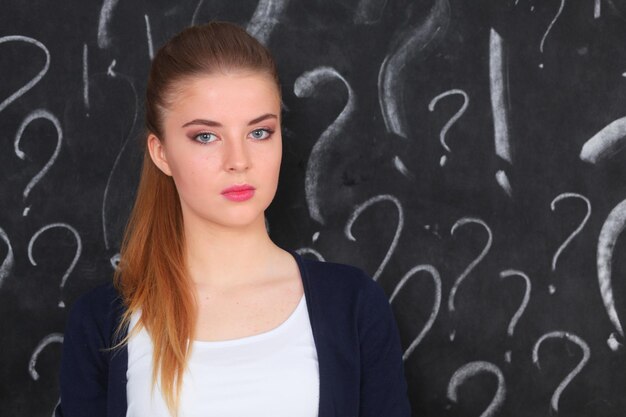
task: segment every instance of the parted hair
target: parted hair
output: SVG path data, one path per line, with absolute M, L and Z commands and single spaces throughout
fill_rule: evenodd
M 114 283 L 124 302 L 125 310 L 117 330 L 120 342 L 117 346 L 123 346 L 142 328 L 146 329 L 154 345 L 152 387 L 159 385 L 171 415 L 177 415 L 183 376 L 191 350 L 197 312 L 193 289 L 187 270 L 183 220 L 179 197 L 173 179 L 159 170 L 152 160 L 146 145 L 148 135 L 153 134 L 161 141 L 166 141 L 163 130 L 163 114 L 172 104 L 185 80 L 235 71 L 250 71 L 266 74 L 274 80 L 280 95 L 280 86 L 275 62 L 267 48 L 237 25 L 225 22 L 211 22 L 203 25 L 188 27 L 168 41 L 159 49 L 152 62 L 146 89 L 145 104 L 145 119 L 146 135 L 141 138 L 144 151 L 143 164 L 135 202 L 125 230 L 120 252 L 120 263 L 114 275 Z M 129 329 L 132 313 L 140 313 L 140 319 L 134 329 Z

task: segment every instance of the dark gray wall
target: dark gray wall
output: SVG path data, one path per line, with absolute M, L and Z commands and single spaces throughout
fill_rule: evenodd
M 217 18 L 243 24 L 270 46 L 280 65 L 284 95 L 284 164 L 278 196 L 267 215 L 271 233 L 276 243 L 320 258 L 359 265 L 378 280 L 392 300 L 406 353 L 406 372 L 415 416 L 544 416 L 554 411 L 567 416 L 623 416 L 626 412 L 626 361 L 622 323 L 626 318 L 626 243 L 619 237 L 626 221 L 626 154 L 621 151 L 626 134 L 626 0 L 503 0 L 394 0 L 94 1 L 2 1 L 0 17 L 0 299 L 0 415 L 49 416 L 58 398 L 58 366 L 66 312 L 79 294 L 110 279 L 123 227 L 134 195 L 140 159 L 137 142 L 142 131 L 143 91 L 152 51 L 185 26 Z

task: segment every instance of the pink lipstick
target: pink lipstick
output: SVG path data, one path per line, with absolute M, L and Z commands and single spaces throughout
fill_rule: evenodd
M 236 185 L 225 189 L 220 193 L 229 200 L 239 202 L 248 200 L 253 197 L 255 192 L 255 188 L 249 185 L 243 184 L 245 185 Z

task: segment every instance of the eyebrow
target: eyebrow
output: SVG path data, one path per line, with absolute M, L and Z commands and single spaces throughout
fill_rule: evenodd
M 203 125 L 211 127 L 222 127 L 222 124 L 218 122 L 206 119 L 195 119 L 186 123 L 182 126 L 183 128 L 192 125 Z M 248 126 L 250 126 L 265 120 L 270 119 L 278 119 L 277 115 L 271 113 L 267 113 L 256 118 L 248 122 Z

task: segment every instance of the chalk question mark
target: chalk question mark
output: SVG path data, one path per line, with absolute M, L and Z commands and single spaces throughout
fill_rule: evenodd
M 0 37 L 0 44 L 8 42 L 23 42 L 34 45 L 44 51 L 46 59 L 43 69 L 24 85 L 0 103 L 0 112 L 4 110 L 11 103 L 23 95 L 42 79 L 49 69 L 50 61 L 50 54 L 45 45 L 35 39 L 29 37 L 17 35 L 8 36 Z
M 392 51 L 385 57 L 378 74 L 378 98 L 385 125 L 387 131 L 395 134 L 405 139 L 409 137 L 408 132 L 407 120 L 403 98 L 407 83 L 406 79 L 407 69 L 409 61 L 433 46 L 444 37 L 451 18 L 451 11 L 449 0 L 436 0 L 424 21 L 420 24 L 400 33 L 398 39 L 392 43 Z
M 616 310 L 612 286 L 612 263 L 614 248 L 618 238 L 621 234 L 626 226 L 626 199 L 617 205 L 609 214 L 602 227 L 598 241 L 597 252 L 597 269 L 599 285 L 602 299 L 606 310 L 611 322 L 621 337 L 624 338 L 624 332 Z M 623 346 L 617 339 L 616 334 L 612 333 L 607 341 L 608 346 L 614 351 L 616 351 Z
M 448 131 L 452 126 L 465 112 L 469 104 L 469 96 L 463 90 L 457 89 L 452 89 L 438 95 L 432 99 L 428 106 L 429 111 L 433 112 L 437 103 L 443 98 L 453 95 L 461 95 L 464 100 L 463 104 L 459 110 L 452 116 L 442 129 L 440 133 L 440 142 L 447 152 L 452 152 L 446 142 L 446 135 Z M 440 158 L 440 166 L 444 166 L 448 157 L 445 155 Z
M 457 229 L 465 225 L 472 224 L 479 224 L 484 228 L 488 235 L 487 241 L 480 254 L 470 263 L 456 280 L 450 292 L 448 299 L 448 309 L 451 315 L 455 312 L 455 300 L 456 294 L 460 285 L 480 262 L 484 259 L 491 247 L 493 239 L 493 236 L 490 228 L 485 222 L 477 218 L 465 217 L 458 220 L 453 226 L 450 233 L 453 236 Z M 450 340 L 454 340 L 455 336 L 455 331 L 453 331 L 450 336 Z
M 467 364 L 458 369 L 453 375 L 448 385 L 447 392 L 447 398 L 454 403 L 458 403 L 458 388 L 468 379 L 473 376 L 483 373 L 489 373 L 495 375 L 498 382 L 498 386 L 495 394 L 491 402 L 485 410 L 481 413 L 480 417 L 489 417 L 494 416 L 504 403 L 506 392 L 505 379 L 500 369 L 495 365 L 489 362 L 483 361 L 475 361 Z
M 53 228 L 63 228 L 69 230 L 74 235 L 77 245 L 76 251 L 73 259 L 70 265 L 66 270 L 62 278 L 60 285 L 60 290 L 62 291 L 69 276 L 77 263 L 82 251 L 82 242 L 80 236 L 76 230 L 76 229 L 69 225 L 64 223 L 54 223 L 43 227 L 36 232 L 31 238 L 28 245 L 28 258 L 33 266 L 38 266 L 33 256 L 33 246 L 36 240 L 46 231 Z M 60 300 L 58 304 L 59 307 L 64 308 L 65 304 L 60 295 Z
M 38 344 L 34 350 L 32 354 L 29 362 L 28 371 L 31 377 L 36 382 L 40 377 L 38 373 L 35 368 L 39 354 L 49 345 L 52 343 L 63 343 L 64 339 L 63 334 L 59 333 L 53 333 L 43 338 Z
M 521 303 L 517 310 L 510 321 L 507 331 L 508 336 L 512 337 L 514 333 L 516 325 L 522 316 L 529 302 L 530 298 L 531 286 L 531 282 L 528 276 L 524 273 L 520 271 L 510 269 L 500 272 L 500 278 L 504 279 L 512 277 L 521 277 L 525 284 L 525 290 L 523 298 Z M 508 350 L 505 354 L 505 361 L 509 363 L 511 362 L 511 350 Z
M 7 253 L 4 260 L 0 266 L 0 289 L 4 281 L 10 274 L 12 270 L 14 263 L 14 256 L 12 247 L 8 236 L 2 228 L 0 228 L 0 238 L 4 241 L 7 246 Z
M 578 226 L 561 245 L 553 256 L 552 263 L 552 271 L 556 271 L 556 265 L 559 257 L 563 251 L 568 245 L 582 230 L 590 217 L 592 210 L 591 204 L 588 198 L 578 193 L 562 193 L 551 202 L 551 210 L 555 211 L 557 202 L 567 198 L 575 198 L 582 199 L 586 203 L 587 209 L 586 215 Z M 549 290 L 550 294 L 554 294 L 556 290 L 554 285 L 550 285 Z
M 560 5 L 558 10 L 545 32 L 541 40 L 540 45 L 540 51 L 543 55 L 544 50 L 544 46 L 546 39 L 552 28 L 561 14 L 563 10 L 565 4 L 565 0 L 560 0 Z M 540 63 L 538 67 L 543 68 L 544 67 L 543 63 Z
M 391 195 L 379 195 L 369 199 L 357 207 L 349 219 L 344 229 L 344 233 L 347 238 L 352 241 L 356 241 L 356 239 L 352 233 L 352 226 L 365 210 L 375 204 L 386 201 L 392 202 L 396 207 L 398 211 L 398 223 L 396 229 L 395 235 L 383 260 L 374 274 L 372 278 L 376 281 L 382 273 L 386 265 L 390 259 L 396 248 L 404 225 L 404 212 L 399 200 L 395 197 Z
M 64 335 L 60 333 L 52 333 L 43 338 L 38 344 L 34 350 L 31 356 L 28 367 L 28 371 L 30 376 L 34 381 L 38 380 L 40 376 L 36 369 L 37 360 L 40 353 L 49 345 L 53 343 L 63 343 L 64 339 Z M 60 398 L 54 406 L 55 411 L 60 402 Z M 53 411 L 52 417 L 55 417 L 55 412 Z
M 50 121 L 55 127 L 57 134 L 57 144 L 51 157 L 41 170 L 30 180 L 23 192 L 23 198 L 26 199 L 33 188 L 47 173 L 55 162 L 60 152 L 63 136 L 59 120 L 54 115 L 48 111 L 43 109 L 39 109 L 30 113 L 22 122 L 15 137 L 14 146 L 15 153 L 20 159 L 24 160 L 26 156 L 24 152 L 20 148 L 20 141 L 27 126 L 35 120 L 40 119 L 44 119 Z M 24 217 L 28 214 L 30 207 L 26 207 L 23 213 Z
M 437 270 L 432 265 L 419 265 L 414 267 L 404 275 L 396 286 L 389 300 L 390 304 L 391 304 L 399 292 L 404 286 L 410 278 L 414 277 L 419 271 L 426 271 L 433 280 L 435 286 L 435 290 L 434 292 L 435 298 L 430 316 L 422 329 L 416 338 L 411 343 L 403 354 L 403 360 L 406 361 L 411 354 L 430 330 L 438 314 L 440 308 L 442 296 L 442 285 L 440 276 Z
M 562 393 L 572 380 L 579 374 L 590 358 L 590 349 L 586 342 L 576 335 L 562 331 L 554 331 L 541 336 L 535 344 L 533 349 L 532 356 L 533 363 L 540 369 L 539 358 L 539 354 L 538 352 L 541 345 L 545 340 L 553 338 L 565 338 L 579 346 L 583 353 L 583 357 L 576 367 L 563 379 L 554 392 L 551 401 L 551 407 L 553 411 L 558 412 L 559 400 Z
M 356 100 L 354 92 L 347 80 L 332 67 L 318 67 L 299 76 L 294 83 L 294 94 L 300 98 L 312 96 L 316 92 L 319 85 L 332 80 L 341 80 L 348 92 L 348 100 L 342 111 L 333 122 L 319 137 L 312 149 L 307 164 L 305 179 L 305 194 L 311 217 L 321 224 L 326 223 L 322 212 L 321 203 L 323 192 L 323 185 L 331 183 L 329 174 L 332 172 L 331 161 L 332 150 L 351 138 L 343 132 L 356 107 Z

